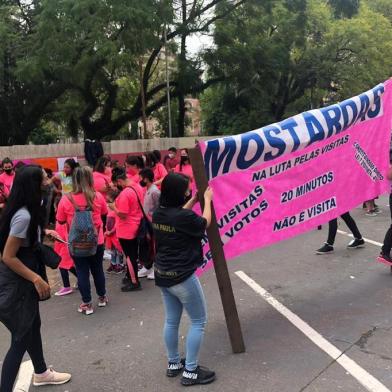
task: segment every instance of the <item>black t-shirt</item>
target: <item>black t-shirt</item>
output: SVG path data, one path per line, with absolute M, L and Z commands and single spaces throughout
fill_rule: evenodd
M 156 285 L 162 287 L 169 287 L 183 282 L 195 272 L 198 266 L 202 264 L 203 260 L 201 241 L 205 231 L 207 222 L 205 218 L 201 217 L 191 210 L 180 208 L 171 208 L 159 207 L 154 213 L 152 219 L 156 244 L 155 277 Z

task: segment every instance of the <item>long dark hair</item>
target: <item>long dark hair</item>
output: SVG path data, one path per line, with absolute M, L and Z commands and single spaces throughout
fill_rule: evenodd
M 144 162 L 142 157 L 138 156 L 134 156 L 128 155 L 125 161 L 126 164 L 130 165 L 135 166 L 139 169 L 144 169 Z
M 146 156 L 146 166 L 150 168 L 154 168 L 159 161 L 157 157 L 153 152 L 148 152 Z
M 112 171 L 112 182 L 115 182 L 120 179 L 122 180 L 126 180 L 127 178 L 127 174 L 124 168 L 120 167 L 116 168 L 115 167 Z
M 190 178 L 180 173 L 169 173 L 164 179 L 161 186 L 161 192 L 160 205 L 163 207 L 176 207 L 174 208 L 182 207 L 185 203 L 185 195 L 189 187 Z
M 111 160 L 110 158 L 106 156 L 103 156 L 99 158 L 94 168 L 94 171 L 101 173 L 105 173 L 106 165 L 111 162 Z
M 68 164 L 66 165 L 70 166 L 72 173 L 71 171 L 71 175 L 72 175 L 74 171 L 78 166 L 79 168 L 79 163 L 74 160 L 76 159 L 70 158 L 69 158 L 64 161 L 64 164 Z
M 182 172 L 183 167 L 185 163 L 182 158 L 184 157 L 182 156 L 180 156 L 180 172 Z M 184 149 L 181 151 L 185 151 L 187 154 L 187 159 L 188 163 L 190 163 L 189 156 L 189 154 L 188 149 Z
M 41 216 L 42 208 L 41 210 L 42 194 L 41 190 L 43 179 L 43 172 L 41 167 L 36 165 L 26 165 L 17 171 L 10 194 L 5 207 L 1 214 L 0 223 L 0 252 L 3 252 L 10 230 L 10 224 L 13 217 L 18 210 L 24 207 L 27 209 L 31 217 L 28 234 L 31 245 L 37 242 L 38 236 L 38 227 L 42 221 Z

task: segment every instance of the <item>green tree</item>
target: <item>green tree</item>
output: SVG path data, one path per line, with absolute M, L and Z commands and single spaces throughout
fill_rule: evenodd
M 22 2 L 9 0 L 0 2 L 0 130 L 0 145 L 15 144 L 24 144 L 32 131 L 38 127 L 43 116 L 54 109 L 52 105 L 57 98 L 61 96 L 66 89 L 65 85 L 52 77 L 51 73 L 40 74 L 35 67 L 24 66 L 24 62 L 33 54 L 32 47 L 37 42 L 37 27 L 40 22 L 40 14 L 41 6 L 39 1 Z M 46 66 L 50 70 L 50 61 Z
M 351 96 L 369 88 L 388 77 L 392 63 L 390 48 L 392 41 L 391 22 L 381 13 L 371 9 L 368 2 L 363 1 L 359 9 L 355 8 L 347 19 L 326 0 L 282 1 L 273 2 L 250 1 L 230 15 L 223 23 L 217 23 L 214 37 L 216 48 L 205 54 L 211 73 L 224 79 L 222 85 L 214 87 L 203 95 L 202 104 L 205 128 L 211 133 L 239 133 L 271 123 L 302 111 Z
M 156 69 L 161 60 L 164 46 L 164 27 L 167 26 L 167 40 L 172 48 L 174 43 L 196 32 L 207 31 L 215 20 L 227 16 L 211 14 L 211 10 L 224 0 L 194 0 L 188 7 L 186 17 L 178 17 L 177 1 L 139 0 L 113 0 L 109 2 L 102 0 L 47 0 L 43 3 L 38 33 L 41 38 L 35 47 L 36 56 L 33 63 L 46 71 L 45 64 L 52 63 L 55 58 L 56 65 L 53 69 L 59 80 L 67 84 L 71 99 L 82 100 L 77 118 L 72 112 L 72 118 L 78 122 L 88 137 L 101 138 L 108 135 L 113 135 L 130 122 L 141 118 L 144 112 L 146 117 L 166 104 L 166 82 L 161 80 L 153 84 Z M 200 72 L 195 65 L 179 52 L 178 71 L 173 73 L 170 82 L 170 93 L 173 98 L 190 94 L 196 94 L 212 84 L 214 80 L 202 81 Z M 233 10 L 245 1 L 233 0 L 230 3 Z M 125 78 L 129 80 L 129 85 L 118 83 Z M 128 96 L 129 100 L 124 104 L 123 96 Z M 142 77 L 140 78 L 140 64 L 142 64 Z

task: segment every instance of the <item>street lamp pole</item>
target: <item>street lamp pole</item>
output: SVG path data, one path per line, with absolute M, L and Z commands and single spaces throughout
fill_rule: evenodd
M 167 40 L 167 27 L 165 23 L 164 30 L 164 36 L 165 56 L 166 77 L 166 83 L 167 103 L 168 113 L 169 133 L 169 138 L 172 138 L 172 129 L 171 108 L 170 91 L 169 72 L 168 61 Z

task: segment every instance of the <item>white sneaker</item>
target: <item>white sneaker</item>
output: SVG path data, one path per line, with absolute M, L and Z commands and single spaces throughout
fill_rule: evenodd
M 49 368 L 46 372 L 41 375 L 34 374 L 33 379 L 33 384 L 34 386 L 55 385 L 61 385 L 66 383 L 70 381 L 71 377 L 71 374 L 65 373 L 61 373 L 57 372 L 51 368 Z
M 147 277 L 147 279 L 151 280 L 155 280 L 155 277 L 154 270 L 155 269 L 151 268 L 150 272 Z
M 138 277 L 140 278 L 144 278 L 148 276 L 151 271 L 151 269 L 147 269 L 144 267 L 142 267 L 138 272 Z
M 103 258 L 106 260 L 111 260 L 112 256 L 111 252 L 107 250 L 106 251 L 105 249 Z

